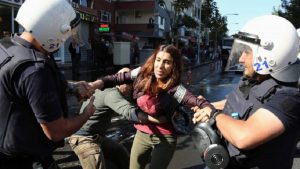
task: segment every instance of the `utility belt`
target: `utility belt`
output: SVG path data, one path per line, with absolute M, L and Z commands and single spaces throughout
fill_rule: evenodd
M 20 155 L 12 156 L 7 155 L 0 152 L 0 169 L 20 169 L 18 168 L 27 169 L 60 169 L 51 155 L 43 157 L 35 156 Z

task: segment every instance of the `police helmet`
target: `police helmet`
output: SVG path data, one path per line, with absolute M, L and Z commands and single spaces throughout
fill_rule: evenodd
M 299 39 L 295 27 L 287 20 L 281 17 L 273 15 L 266 15 L 255 18 L 244 25 L 244 26 L 238 33 L 234 35 L 235 40 L 233 46 L 227 65 L 227 69 L 236 64 L 237 64 L 238 60 L 242 53 L 248 50 L 251 50 L 253 55 L 253 65 L 254 70 L 257 74 L 264 75 L 270 75 L 275 79 L 279 81 L 286 82 L 297 82 L 299 78 L 300 72 L 300 63 L 297 57 L 299 49 Z
M 68 39 L 72 35 L 76 35 L 80 21 L 80 14 L 76 13 L 70 3 L 66 0 L 45 0 L 47 1 L 39 0 L 26 0 L 21 6 L 15 19 L 19 24 L 23 26 L 25 30 L 31 33 L 34 37 L 47 52 L 54 52 L 58 50 L 62 43 Z

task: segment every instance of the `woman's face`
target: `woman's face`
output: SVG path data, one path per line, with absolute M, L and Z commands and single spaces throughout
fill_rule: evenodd
M 161 51 L 157 53 L 156 58 L 154 64 L 154 71 L 155 77 L 159 80 L 164 80 L 169 76 L 172 71 L 173 65 L 173 59 L 169 53 L 162 51 Z

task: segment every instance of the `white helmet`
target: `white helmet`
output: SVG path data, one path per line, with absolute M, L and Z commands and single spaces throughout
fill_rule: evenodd
M 300 28 L 297 29 L 298 37 L 299 37 L 299 47 L 300 47 Z M 300 59 L 300 51 L 299 51 L 299 53 L 298 53 L 298 59 Z M 300 49 L 299 50 L 300 50 Z
M 233 62 L 237 62 L 243 51 L 251 50 L 253 54 L 253 65 L 254 71 L 261 75 L 265 75 L 270 74 L 274 78 L 280 81 L 285 82 L 297 82 L 299 78 L 300 72 L 300 65 L 297 60 L 297 56 L 299 49 L 299 41 L 296 29 L 289 21 L 281 17 L 273 15 L 266 15 L 254 19 L 245 24 L 243 28 L 234 36 L 235 39 L 232 50 L 231 55 L 228 62 L 232 62 L 227 65 L 233 65 Z
M 300 39 L 300 28 L 298 28 L 297 31 L 298 36 Z
M 80 14 L 76 13 L 70 3 L 66 0 L 26 0 L 22 5 L 19 10 L 17 16 L 15 20 L 21 25 L 23 26 L 26 31 L 30 32 L 45 50 L 49 52 L 53 52 L 59 49 L 60 45 L 66 40 L 73 34 L 76 34 L 77 28 L 80 22 Z

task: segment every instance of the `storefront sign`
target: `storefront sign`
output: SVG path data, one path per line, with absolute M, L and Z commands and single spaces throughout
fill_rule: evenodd
M 92 14 L 87 13 L 80 10 L 80 6 L 79 3 L 73 2 L 71 2 L 72 5 L 75 10 L 79 12 L 82 20 L 90 22 L 98 22 L 98 17 Z
M 99 26 L 99 32 L 104 33 L 110 32 L 110 29 L 109 24 L 105 24 L 101 23 Z
M 98 17 L 87 13 L 82 13 L 84 12 L 79 11 L 81 19 L 85 21 L 92 22 L 98 22 Z
M 26 0 L 0 0 L 0 2 L 5 2 L 17 5 L 22 5 L 22 3 Z

